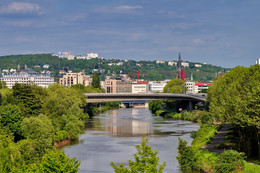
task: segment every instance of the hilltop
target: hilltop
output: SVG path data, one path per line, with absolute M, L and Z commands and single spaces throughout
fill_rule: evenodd
M 171 79 L 176 77 L 176 71 L 177 67 L 175 66 L 168 65 L 168 61 L 157 62 L 155 61 L 143 61 L 145 60 L 138 61 L 130 60 L 108 59 L 103 59 L 95 58 L 88 60 L 77 59 L 73 60 L 61 59 L 57 56 L 53 56 L 50 54 L 30 54 L 26 55 L 20 55 L 0 56 L 0 70 L 6 69 L 17 68 L 18 63 L 22 67 L 26 66 L 38 72 L 46 70 L 49 70 L 56 79 L 62 76 L 62 74 L 58 74 L 60 70 L 71 70 L 74 72 L 78 72 L 84 70 L 86 74 L 92 74 L 93 69 L 99 69 L 100 75 L 103 80 L 107 74 L 109 77 L 112 73 L 119 74 L 136 74 L 139 69 L 141 73 L 147 75 L 141 78 L 147 80 L 158 80 Z M 208 64 L 199 63 L 184 61 L 189 63 L 189 67 L 185 67 L 186 76 L 189 80 L 192 72 L 193 76 L 193 80 L 207 81 L 212 80 L 217 76 L 217 73 L 224 73 L 230 70 L 229 68 L 224 68 Z M 48 69 L 44 69 L 42 66 L 46 64 L 50 65 Z M 201 67 L 195 67 L 195 63 L 201 65 Z

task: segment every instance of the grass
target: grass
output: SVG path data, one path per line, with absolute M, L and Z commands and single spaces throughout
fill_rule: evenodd
M 217 125 L 209 125 L 205 124 L 200 126 L 202 127 L 196 132 L 196 136 L 192 142 L 192 146 L 198 148 L 211 142 L 213 138 L 217 132 L 219 128 L 219 126 Z
M 244 169 L 241 171 L 244 173 L 260 173 L 260 165 L 256 165 L 249 163 L 245 162 Z

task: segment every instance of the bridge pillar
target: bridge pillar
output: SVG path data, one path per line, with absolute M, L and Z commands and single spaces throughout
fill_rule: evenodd
M 190 112 L 192 112 L 193 108 L 193 102 L 192 101 L 188 101 L 188 107 L 187 111 Z

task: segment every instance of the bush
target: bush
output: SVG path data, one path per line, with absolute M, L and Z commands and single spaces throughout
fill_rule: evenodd
M 163 103 L 163 101 L 159 100 L 152 100 L 150 101 L 149 102 L 149 109 L 153 112 L 151 113 L 155 113 L 157 110 L 161 110 Z
M 134 160 L 129 160 L 129 166 L 127 167 L 122 164 L 120 164 L 117 166 L 112 162 L 111 161 L 111 166 L 114 168 L 115 172 L 116 173 L 129 173 L 138 172 L 142 173 L 146 172 L 157 173 L 162 173 L 164 168 L 166 165 L 165 161 L 161 166 L 159 163 L 159 159 L 161 159 L 157 156 L 158 152 L 157 150 L 153 150 L 148 144 L 148 138 L 144 138 L 144 136 L 140 145 L 136 145 L 137 153 L 134 154 Z
M 204 112 L 201 116 L 201 123 L 204 124 L 212 124 L 212 117 L 208 114 L 210 113 Z
M 57 132 L 56 133 L 54 137 L 54 142 L 58 142 L 63 140 L 68 139 L 69 135 L 67 131 L 63 130 Z
M 196 136 L 195 138 L 192 142 L 192 146 L 196 147 L 200 147 L 207 144 L 211 142 L 212 139 L 215 135 L 217 133 L 218 127 L 217 125 L 202 125 L 200 129 L 196 132 Z
M 216 172 L 223 173 L 228 173 L 234 170 L 242 170 L 244 166 L 244 162 L 243 160 L 245 157 L 243 153 L 238 153 L 237 151 L 231 150 L 227 150 L 220 154 L 220 155 L 216 161 Z
M 162 110 L 157 110 L 155 113 L 155 115 L 160 116 L 166 112 Z
M 187 142 L 179 138 L 179 143 L 178 148 L 179 156 L 178 154 L 177 159 L 179 163 L 181 168 L 184 169 L 192 169 L 199 170 L 199 164 L 197 163 L 198 159 L 198 155 L 196 153 L 195 149 L 189 146 L 187 146 Z

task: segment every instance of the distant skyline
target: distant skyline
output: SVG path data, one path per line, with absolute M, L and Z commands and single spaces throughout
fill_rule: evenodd
M 42 1 L 28 0 L 1 0 L 0 5 L 0 56 L 17 54 L 56 53 L 60 51 L 69 51 L 74 55 L 85 55 L 89 52 L 97 52 L 102 57 L 109 59 L 116 58 L 120 59 L 147 60 L 167 60 L 165 61 L 177 60 L 180 51 L 184 61 L 188 61 L 206 63 L 226 67 L 234 67 L 240 65 L 247 66 L 254 65 L 256 61 L 260 56 L 259 42 L 260 38 L 260 17 L 259 13 L 260 1 L 256 0 L 245 1 L 241 0 L 166 0 L 83 0 L 68 1 L 70 0 L 46 0 Z

